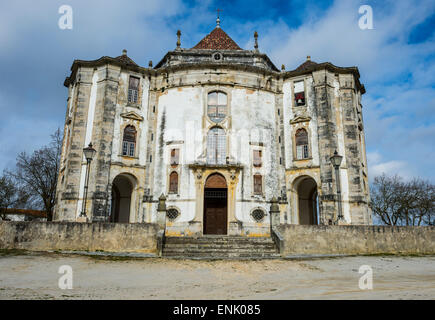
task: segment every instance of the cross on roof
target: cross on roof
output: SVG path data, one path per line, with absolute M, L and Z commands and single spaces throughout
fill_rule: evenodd
M 220 12 L 224 11 L 223 10 L 218 8 L 216 11 L 217 11 L 217 18 L 216 22 L 217 26 L 215 27 L 220 28 L 220 17 L 219 19 Z
M 223 11 L 223 10 L 218 8 L 216 11 L 217 11 L 217 17 L 219 20 L 219 13 Z

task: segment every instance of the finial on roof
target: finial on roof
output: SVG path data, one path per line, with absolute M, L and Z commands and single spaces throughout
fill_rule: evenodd
M 180 37 L 181 39 L 181 31 L 179 30 L 177 30 L 177 42 L 176 44 L 178 49 L 180 48 L 181 42 Z
M 309 54 L 307 57 L 307 61 L 311 61 L 311 56 Z
M 153 64 L 152 60 L 150 60 L 148 65 L 149 65 L 150 68 L 152 68 Z
M 255 44 L 254 45 L 255 50 L 258 51 L 258 34 L 256 30 L 254 33 Z
M 127 51 L 128 50 L 124 49 L 123 48 L 122 55 L 127 55 Z
M 282 64 L 281 69 L 283 72 L 285 70 L 285 66 L 286 65 Z
M 219 19 L 220 12 L 224 11 L 218 8 L 216 11 L 217 11 L 217 17 L 216 24 L 216 28 L 220 28 L 220 17 Z

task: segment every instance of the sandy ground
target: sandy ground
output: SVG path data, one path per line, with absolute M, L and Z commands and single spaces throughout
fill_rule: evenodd
M 140 259 L 100 258 L 75 255 L 30 253 L 22 255 L 0 255 L 0 299 L 241 299 L 428 299 L 435 299 L 435 257 L 350 257 L 304 260 L 221 261 L 206 261 L 176 260 L 152 258 Z M 358 285 L 361 275 L 358 271 L 361 265 L 370 265 L 373 271 L 373 290 L 361 290 Z M 61 265 L 70 265 L 73 271 L 73 289 L 59 289 L 58 282 L 61 275 L 58 271 Z

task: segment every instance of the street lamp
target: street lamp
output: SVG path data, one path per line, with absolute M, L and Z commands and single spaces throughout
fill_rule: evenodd
M 334 167 L 335 171 L 336 179 L 337 190 L 338 206 L 338 221 L 342 220 L 343 218 L 342 210 L 341 197 L 340 179 L 339 170 L 340 165 L 342 161 L 343 156 L 338 155 L 337 150 L 335 150 L 334 154 L 330 159 L 331 162 Z
M 83 198 L 81 217 L 85 217 L 86 215 L 86 209 L 87 195 L 89 178 L 89 174 L 90 164 L 92 160 L 95 155 L 96 151 L 92 146 L 92 143 L 89 143 L 88 147 L 83 148 L 83 152 L 87 162 L 86 170 L 86 174 L 84 190 L 84 200 Z

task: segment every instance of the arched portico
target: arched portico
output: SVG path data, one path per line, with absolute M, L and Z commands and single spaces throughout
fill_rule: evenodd
M 297 221 L 298 224 L 307 225 L 315 225 L 319 224 L 318 207 L 318 200 L 317 183 L 312 177 L 308 176 L 302 176 L 295 179 L 293 185 L 293 189 L 295 193 L 294 202 L 293 208 L 295 209 Z
M 135 195 L 135 190 L 137 182 L 135 177 L 129 174 L 122 173 L 115 177 L 112 184 L 112 198 L 111 209 L 110 222 L 128 223 L 132 221 L 132 216 L 134 215 L 135 207 L 134 203 Z

